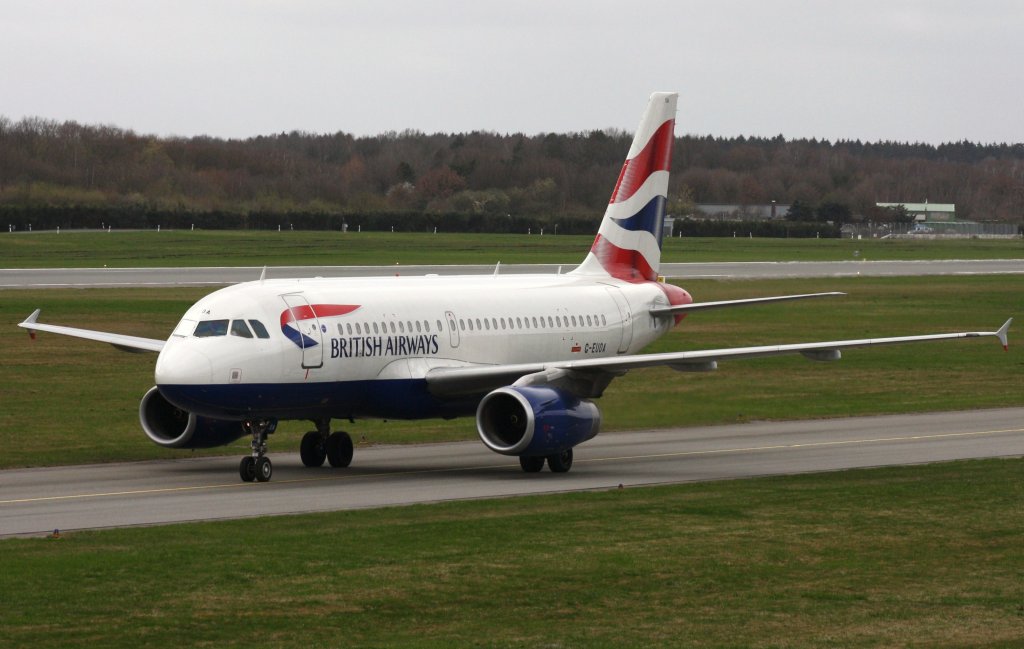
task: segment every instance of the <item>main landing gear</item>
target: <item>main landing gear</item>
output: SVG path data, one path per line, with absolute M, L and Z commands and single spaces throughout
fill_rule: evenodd
M 318 430 L 307 432 L 303 437 L 300 446 L 300 454 L 303 464 L 308 467 L 321 467 L 326 459 L 332 467 L 341 468 L 349 466 L 352 460 L 354 450 L 352 440 L 348 433 L 341 431 L 330 433 L 330 420 L 322 420 L 315 422 Z
M 248 482 L 256 481 L 265 482 L 270 480 L 273 470 L 271 460 L 266 456 L 267 446 L 267 437 L 276 430 L 277 420 L 265 419 L 247 420 L 242 423 L 244 429 L 252 434 L 251 449 L 251 455 L 243 458 L 239 466 L 239 473 L 242 480 Z
M 572 465 L 573 459 L 573 450 L 570 448 L 559 453 L 547 456 L 520 456 L 519 459 L 522 470 L 528 473 L 536 473 L 542 470 L 546 461 L 551 471 L 557 473 L 564 473 L 569 471 Z

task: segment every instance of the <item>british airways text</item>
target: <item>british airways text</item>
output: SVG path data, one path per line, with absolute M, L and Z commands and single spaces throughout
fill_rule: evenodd
M 331 353 L 331 358 L 353 358 L 387 356 L 428 355 L 437 353 L 439 349 L 438 336 L 434 335 L 400 336 L 336 337 L 330 339 Z

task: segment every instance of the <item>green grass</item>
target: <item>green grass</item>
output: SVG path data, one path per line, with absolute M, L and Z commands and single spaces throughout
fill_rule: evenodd
M 171 526 L 76 533 L 57 540 L 27 539 L 0 541 L 4 567 L 0 574 L 0 645 L 7 647 L 470 647 L 989 647 L 1019 647 L 1024 633 L 1024 556 L 1019 541 L 1024 519 L 1021 459 L 978 461 L 788 477 Z
M 0 268 L 218 266 L 452 264 L 538 263 L 577 264 L 592 244 L 593 236 L 552 236 L 403 233 L 216 231 L 199 232 L 179 231 L 111 232 L 19 233 L 0 237 Z M 676 238 L 666 240 L 663 255 L 664 262 L 749 261 L 812 261 L 1024 258 L 1023 240 L 933 240 L 746 239 L 742 238 Z
M 727 362 L 716 373 L 679 374 L 667 369 L 636 370 L 614 381 L 600 401 L 606 431 L 719 423 L 1024 405 L 1024 342 L 1018 323 L 1011 331 L 1011 353 L 1004 353 L 994 339 L 932 343 L 848 351 L 838 363 L 815 363 L 799 357 Z M 121 353 L 106 345 L 41 333 L 33 343 L 16 323 L 40 306 L 46 322 L 160 338 L 166 337 L 186 308 L 207 291 L 203 289 L 55 289 L 37 292 L 0 290 L 0 430 L 0 467 L 31 466 L 189 456 L 191 451 L 170 451 L 151 444 L 138 426 L 138 401 L 153 382 L 154 355 Z M 997 328 L 1010 315 L 1024 316 L 1024 276 L 977 276 L 925 278 L 862 278 L 756 281 L 692 281 L 685 284 L 699 301 L 830 290 L 849 291 L 845 298 L 724 310 L 692 315 L 647 352 Z M 334 422 L 350 431 L 357 443 L 403 443 L 476 438 L 469 418 L 456 420 Z M 312 427 L 308 422 L 284 422 L 271 440 L 271 452 L 297 449 L 301 434 Z M 243 454 L 248 442 L 242 439 L 236 445 L 207 452 L 220 454 Z

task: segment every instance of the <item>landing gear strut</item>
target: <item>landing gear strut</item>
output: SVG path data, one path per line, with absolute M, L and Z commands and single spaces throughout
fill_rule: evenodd
M 243 422 L 243 428 L 251 433 L 252 437 L 251 446 L 251 455 L 243 458 L 239 466 L 239 473 L 242 480 L 248 482 L 256 481 L 265 482 L 270 480 L 273 470 L 271 460 L 266 456 L 267 448 L 267 437 L 274 432 L 277 424 L 276 420 L 264 419 L 248 420 Z
M 332 467 L 340 468 L 350 466 L 354 450 L 351 437 L 344 431 L 330 433 L 330 420 L 321 420 L 316 422 L 317 430 L 308 432 L 303 436 L 300 447 L 300 454 L 303 464 L 308 467 L 320 467 L 326 459 Z

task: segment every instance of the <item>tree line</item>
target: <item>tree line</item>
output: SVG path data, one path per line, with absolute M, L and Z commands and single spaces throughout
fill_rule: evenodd
M 0 212 L 19 228 L 32 218 L 67 227 L 150 226 L 154 221 L 201 227 L 275 227 L 287 221 L 310 227 L 340 227 L 342 223 L 374 229 L 425 230 L 433 227 L 517 231 L 560 224 L 560 231 L 593 231 L 617 177 L 632 134 L 618 130 L 536 134 L 390 132 L 371 137 L 295 132 L 244 139 L 157 137 L 119 128 L 31 118 L 14 121 L 0 116 Z M 691 213 L 696 203 L 761 204 L 772 202 L 796 205 L 814 220 L 855 221 L 893 218 L 875 209 L 875 202 L 956 203 L 959 216 L 979 221 L 1024 221 L 1024 144 L 925 144 L 768 138 L 685 136 L 676 137 L 669 210 L 679 217 Z

